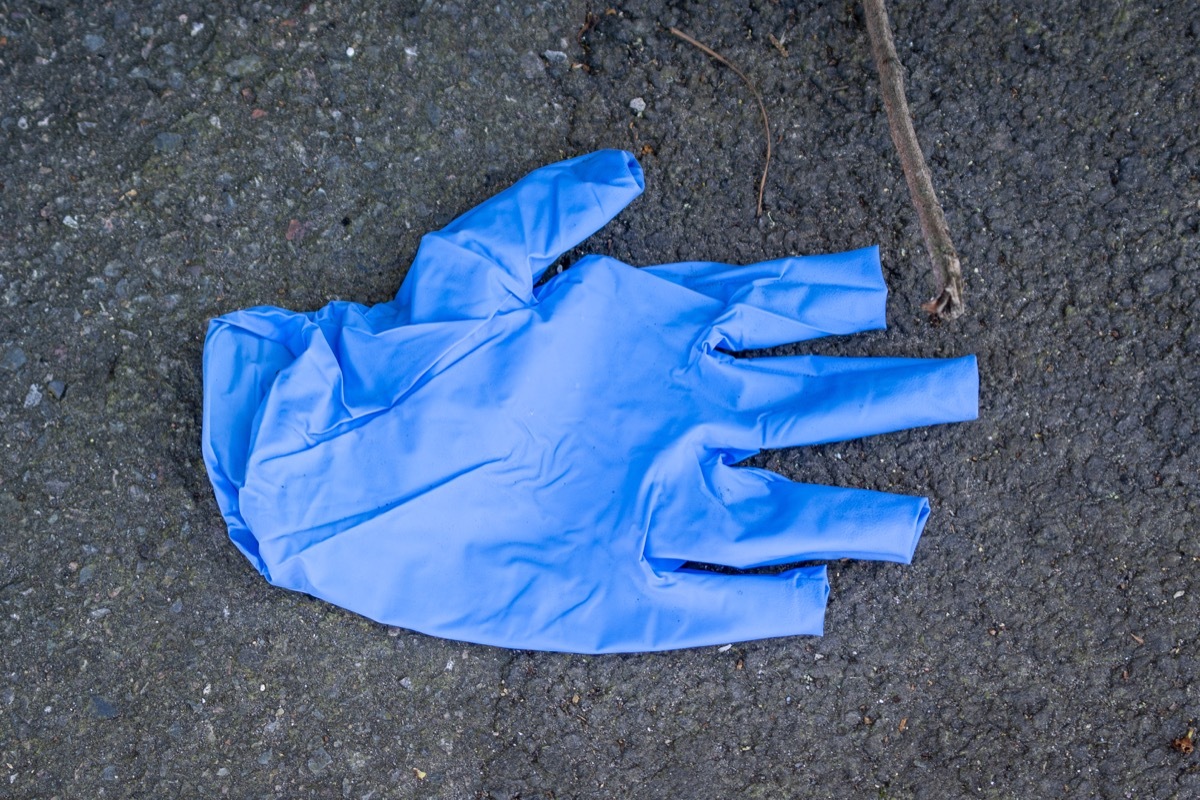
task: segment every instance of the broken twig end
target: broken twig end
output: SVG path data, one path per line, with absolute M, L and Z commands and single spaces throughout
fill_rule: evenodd
M 953 257 L 953 269 L 949 272 L 949 277 L 939 294 L 922 305 L 922 309 L 929 313 L 934 320 L 949 320 L 956 319 L 964 313 L 965 307 L 963 300 L 964 287 L 958 258 Z

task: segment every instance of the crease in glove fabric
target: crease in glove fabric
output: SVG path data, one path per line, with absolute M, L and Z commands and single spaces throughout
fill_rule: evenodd
M 977 416 L 978 380 L 975 359 L 846 358 L 811 356 L 735 358 L 728 353 L 884 327 L 886 290 L 876 249 L 774 260 L 744 267 L 697 261 L 637 269 L 608 257 L 588 256 L 542 285 L 535 282 L 559 255 L 593 234 L 643 191 L 643 174 L 632 154 L 602 151 L 543 167 L 425 239 L 395 299 L 373 307 L 338 301 L 310 314 L 259 306 L 212 320 L 204 347 L 203 453 L 232 541 L 271 584 L 310 594 L 386 624 L 453 639 L 506 647 L 587 653 L 650 651 L 821 632 L 828 590 L 824 566 L 809 566 L 771 574 L 728 574 L 686 568 L 697 561 L 741 569 L 847 557 L 909 563 L 930 510 L 924 498 L 799 483 L 738 463 L 763 449 L 830 442 Z

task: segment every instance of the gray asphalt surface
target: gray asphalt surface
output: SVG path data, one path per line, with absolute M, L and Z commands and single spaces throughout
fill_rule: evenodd
M 1198 798 L 1200 757 L 1172 747 L 1200 718 L 1197 507 L 1200 202 L 1200 3 L 891 2 L 915 120 L 966 267 L 968 314 L 954 323 L 931 326 L 918 306 L 933 293 L 917 225 L 890 139 L 856 2 L 534 3 L 0 1 L 0 797 L 509 798 L 561 797 Z M 836 562 L 826 635 L 650 655 L 586 657 L 479 648 L 385 627 L 265 584 L 228 541 L 199 459 L 200 346 L 208 317 L 259 303 L 311 310 L 334 298 L 379 302 L 394 294 L 420 238 L 536 166 L 606 146 L 639 152 L 647 193 L 581 248 L 644 265 L 688 258 L 740 262 L 881 244 L 889 286 L 889 331 L 820 343 L 804 350 L 836 354 L 980 357 L 981 420 L 763 456 L 754 462 L 801 480 L 929 495 L 935 508 L 913 566 Z M 776 140 L 763 220 L 753 215 L 763 146 L 756 108 L 739 79 L 664 31 L 682 27 L 738 64 L 763 92 Z

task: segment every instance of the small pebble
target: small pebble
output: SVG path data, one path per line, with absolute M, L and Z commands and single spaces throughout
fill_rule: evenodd
M 646 101 L 640 97 L 635 97 L 630 101 L 629 106 L 632 111 L 639 115 L 645 111 L 647 107 Z
M 533 52 L 525 52 L 520 59 L 520 68 L 525 78 L 530 80 L 534 80 L 544 75 L 545 70 L 545 66 L 541 59 Z
M 110 720 L 120 716 L 119 710 L 110 702 L 104 698 L 99 696 L 92 696 L 92 712 L 97 718 L 105 720 Z
M 157 151 L 167 153 L 172 153 L 181 149 L 183 144 L 183 137 L 179 134 L 167 132 L 162 132 L 157 135 L 154 140 L 154 146 Z
M 14 372 L 21 368 L 27 362 L 27 358 L 22 349 L 18 347 L 14 347 L 6 352 L 2 359 L 0 357 L 0 368 Z
M 1143 293 L 1151 295 L 1161 294 L 1170 290 L 1172 286 L 1175 275 L 1174 269 L 1166 268 L 1161 269 L 1152 270 L 1142 275 L 1140 283 Z
M 227 75 L 234 78 L 241 78 L 252 74 L 260 70 L 262 66 L 262 58 L 256 55 L 245 55 L 225 65 L 224 69 Z
M 47 385 L 48 388 L 57 400 L 61 400 L 65 393 L 66 385 L 62 380 L 52 380 Z
M 562 51 L 552 50 L 545 50 L 542 55 L 548 63 L 564 64 L 568 62 L 568 57 L 566 53 Z
M 115 782 L 118 778 L 117 770 L 115 766 L 110 765 L 104 768 L 101 775 L 102 780 L 110 782 Z
M 38 406 L 41 402 L 43 398 L 43 394 L 35 383 L 30 387 L 24 401 L 24 408 L 33 408 Z
M 101 36 L 94 34 L 88 34 L 83 37 L 83 43 L 86 49 L 90 52 L 95 53 L 103 49 L 105 45 L 105 41 Z
M 333 759 L 324 748 L 319 748 L 312 753 L 307 763 L 309 770 L 314 774 L 320 774 L 332 764 Z

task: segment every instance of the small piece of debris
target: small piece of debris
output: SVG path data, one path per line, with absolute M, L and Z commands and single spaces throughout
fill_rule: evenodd
M 645 111 L 647 107 L 646 101 L 641 97 L 635 97 L 630 101 L 629 106 L 633 112 L 639 115 Z
M 183 145 L 183 138 L 180 134 L 168 132 L 162 132 L 157 135 L 154 140 L 154 147 L 156 151 L 164 153 L 174 153 L 181 149 Z
M 542 53 L 543 58 L 548 62 L 554 64 L 564 64 L 568 62 L 568 57 L 566 53 L 562 51 L 552 50 L 547 50 Z
M 1194 753 L 1195 747 L 1194 741 L 1195 733 L 1195 729 L 1189 729 L 1184 736 L 1174 739 L 1171 744 L 1172 748 L 1183 755 L 1190 755 Z
M 415 777 L 419 780 L 423 780 L 427 777 L 427 773 L 419 769 L 414 767 L 413 770 Z
M 262 58 L 256 55 L 246 55 L 232 61 L 225 65 L 224 70 L 229 77 L 238 78 L 243 78 L 259 71 L 262 66 Z
M 7 351 L 2 359 L 0 357 L 0 368 L 5 370 L 14 372 L 20 369 L 23 365 L 27 363 L 27 358 L 22 349 L 18 347 L 14 347 Z
M 532 80 L 537 79 L 544 74 L 545 69 L 545 65 L 536 53 L 530 51 L 523 54 L 520 58 L 520 68 L 523 74 L 527 79 Z
M 718 652 L 722 653 L 727 652 L 732 648 L 732 644 L 726 644 L 718 647 Z
M 768 32 L 768 38 L 770 42 L 781 55 L 786 58 L 790 55 L 783 41 L 772 34 Z
M 56 400 L 61 400 L 65 393 L 66 385 L 62 380 L 52 380 L 47 385 L 48 388 L 54 396 Z
M 43 394 L 37 386 L 36 384 L 31 384 L 23 404 L 25 408 L 33 408 L 38 406 L 41 402 L 43 398 Z
M 114 719 L 120 716 L 119 710 L 110 702 L 102 697 L 94 695 L 91 699 L 91 709 L 94 716 L 103 720 L 109 720 Z
M 314 774 L 320 774 L 332 764 L 333 760 L 329 753 L 323 748 L 317 748 L 312 754 L 308 760 L 307 765 L 310 771 Z

